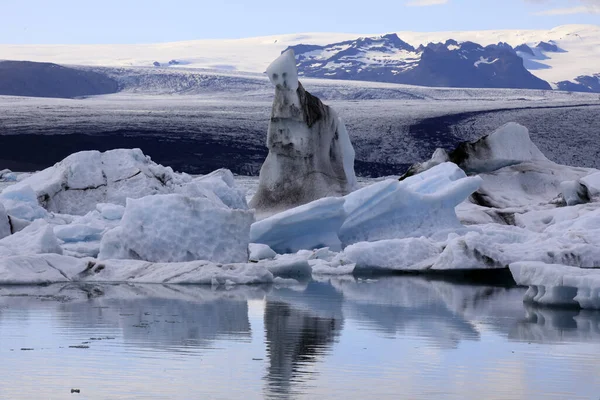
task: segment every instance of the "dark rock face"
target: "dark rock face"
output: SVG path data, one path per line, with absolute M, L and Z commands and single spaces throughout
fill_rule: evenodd
M 39 97 L 68 98 L 115 93 L 120 89 L 116 81 L 101 73 L 65 67 L 56 64 L 21 61 L 0 61 L 0 95 Z
M 535 47 L 545 52 L 563 52 L 565 51 L 561 49 L 554 43 L 550 42 L 550 43 L 542 41 Z
M 504 88 L 552 89 L 548 83 L 534 76 L 524 67 L 522 58 L 518 56 L 512 47 L 505 43 L 483 47 L 475 43 L 465 42 L 457 49 L 453 50 L 448 43 L 442 45 L 438 44 L 424 48 L 418 67 L 406 72 L 404 76 L 408 83 L 426 86 Z
M 575 79 L 575 82 L 569 81 L 562 81 L 557 83 L 559 90 L 562 90 L 576 92 L 600 93 L 600 73 L 590 76 L 580 76 Z
M 535 56 L 535 54 L 531 48 L 526 44 L 522 44 L 514 48 L 515 51 L 524 53 L 528 54 L 532 56 Z
M 325 46 L 303 45 L 291 46 L 297 56 L 299 75 L 303 76 L 323 78 L 374 81 L 409 84 L 425 86 L 460 87 L 551 89 L 549 84 L 531 74 L 523 65 L 523 60 L 509 44 L 501 43 L 484 47 L 472 42 L 459 43 L 451 39 L 443 43 L 430 43 L 425 46 L 421 45 L 416 49 L 393 34 L 374 38 L 362 38 L 352 41 L 346 41 Z M 520 51 L 528 50 L 529 55 L 534 53 L 528 46 L 522 44 Z

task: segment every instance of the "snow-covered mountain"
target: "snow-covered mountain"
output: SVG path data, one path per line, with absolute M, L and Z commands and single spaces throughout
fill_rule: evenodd
M 233 72 L 237 71 L 263 73 L 268 63 L 288 47 L 304 44 L 312 46 L 314 50 L 336 43 L 359 42 L 358 37 L 373 38 L 359 40 L 366 46 L 372 46 L 365 54 L 370 58 L 368 65 L 375 71 L 377 66 L 386 63 L 398 72 L 409 71 L 415 75 L 419 70 L 416 66 L 420 60 L 411 49 L 417 50 L 429 43 L 448 43 L 464 47 L 466 42 L 478 43 L 483 48 L 500 43 L 508 43 L 523 59 L 525 68 L 535 76 L 549 83 L 556 88 L 565 88 L 581 84 L 577 79 L 587 79 L 600 73 L 600 25 L 567 25 L 548 30 L 507 30 L 440 32 L 396 32 L 397 40 L 390 35 L 384 35 L 389 44 L 378 50 L 376 43 L 382 36 L 378 34 L 313 33 L 280 35 L 254 38 L 222 40 L 203 40 L 169 43 L 134 45 L 0 45 L 0 59 L 51 62 L 63 65 L 138 67 L 177 69 L 201 68 Z M 474 71 L 489 78 L 505 62 L 491 63 L 497 58 L 492 54 L 482 59 L 470 53 L 473 69 L 475 62 L 482 61 Z M 585 83 L 577 90 L 594 87 L 594 84 Z M 527 77 L 528 84 L 533 80 Z
M 290 47 L 296 54 L 300 76 L 323 78 L 375 81 L 439 87 L 523 88 L 536 89 L 550 89 L 551 85 L 532 74 L 524 67 L 523 60 L 509 44 L 501 43 L 484 46 L 471 42 L 460 42 L 450 39 L 443 43 L 431 43 L 415 48 L 402 40 L 395 33 L 373 38 L 364 38 L 321 46 L 303 44 Z

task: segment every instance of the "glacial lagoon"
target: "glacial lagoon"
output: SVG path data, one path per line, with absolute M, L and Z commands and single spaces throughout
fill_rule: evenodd
M 42 286 L 0 286 L 0 399 L 111 399 L 239 399 L 393 398 L 400 399 L 592 399 L 600 397 L 600 312 L 536 308 L 522 303 L 525 288 L 459 283 L 413 276 L 361 277 L 325 278 L 284 286 L 271 285 L 220 287 L 181 285 L 127 285 L 66 284 Z

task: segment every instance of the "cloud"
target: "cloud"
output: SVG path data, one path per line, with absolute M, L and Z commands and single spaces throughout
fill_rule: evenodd
M 404 4 L 407 6 L 412 7 L 420 7 L 427 6 L 440 5 L 445 4 L 449 2 L 449 0 L 413 0 Z
M 533 13 L 534 15 L 545 16 L 567 15 L 580 14 L 600 14 L 600 0 L 553 0 L 555 1 L 547 0 L 525 0 L 526 2 L 540 4 L 551 4 L 557 6 L 545 10 Z

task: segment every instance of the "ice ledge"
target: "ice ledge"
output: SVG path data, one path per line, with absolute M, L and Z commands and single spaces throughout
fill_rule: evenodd
M 600 309 L 600 269 L 588 269 L 556 264 L 548 264 L 541 262 L 516 262 L 508 266 L 517 284 L 530 287 L 524 297 L 525 302 L 549 306 L 578 307 L 585 309 Z

